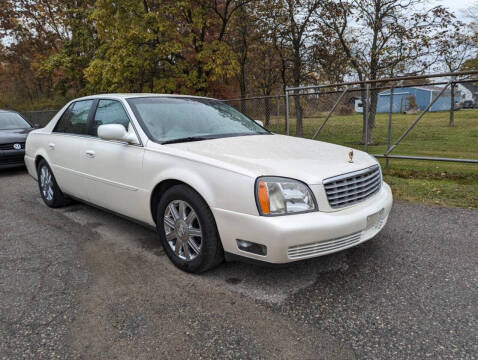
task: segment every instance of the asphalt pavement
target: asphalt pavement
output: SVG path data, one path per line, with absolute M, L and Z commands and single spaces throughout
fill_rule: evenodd
M 279 268 L 269 268 L 239 263 L 227 263 L 200 276 L 183 273 L 170 264 L 153 231 L 78 202 L 62 209 L 49 209 L 41 201 L 36 183 L 21 169 L 0 172 L 0 359 L 155 359 L 159 358 L 302 359 L 478 359 L 478 211 L 454 208 L 428 207 L 402 202 L 395 203 L 388 225 L 374 240 L 343 252 Z

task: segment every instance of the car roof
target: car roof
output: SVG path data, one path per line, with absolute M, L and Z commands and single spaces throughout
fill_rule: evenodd
M 75 101 L 80 100 L 88 99 L 107 98 L 113 98 L 124 99 L 144 97 L 174 97 L 193 98 L 204 99 L 215 100 L 215 99 L 207 97 L 196 96 L 190 95 L 168 94 L 144 93 L 107 93 L 105 94 L 99 94 L 91 95 L 75 99 Z

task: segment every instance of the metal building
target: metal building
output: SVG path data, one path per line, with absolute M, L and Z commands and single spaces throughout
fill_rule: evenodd
M 414 87 L 410 87 L 394 89 L 393 98 L 393 113 L 403 113 L 410 110 L 425 110 L 428 105 L 437 97 L 443 88 L 435 86 L 428 86 Z M 431 112 L 444 111 L 449 111 L 451 108 L 451 90 L 447 89 L 433 105 L 430 110 Z M 379 93 L 377 107 L 377 113 L 388 113 L 390 110 L 391 90 L 387 90 Z M 459 102 L 459 98 L 455 92 L 455 106 Z

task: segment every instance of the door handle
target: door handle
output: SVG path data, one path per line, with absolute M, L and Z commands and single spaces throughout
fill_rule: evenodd
M 92 158 L 96 157 L 95 156 L 95 151 L 91 150 L 87 150 L 89 151 L 85 151 L 87 152 L 85 153 L 87 157 Z
M 54 150 L 55 148 L 55 144 L 53 143 L 49 143 L 48 145 L 49 149 Z

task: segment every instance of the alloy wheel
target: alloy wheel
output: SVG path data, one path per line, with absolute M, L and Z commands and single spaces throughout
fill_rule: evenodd
M 52 200 L 54 195 L 52 174 L 51 173 L 47 166 L 42 166 L 40 172 L 40 186 L 42 193 L 43 197 L 48 201 Z
M 201 226 L 198 216 L 190 204 L 182 200 L 175 200 L 170 202 L 166 208 L 165 214 L 163 220 L 163 224 L 166 236 L 166 240 L 176 256 L 183 260 L 188 261 L 194 260 L 201 252 L 203 242 L 203 238 Z

